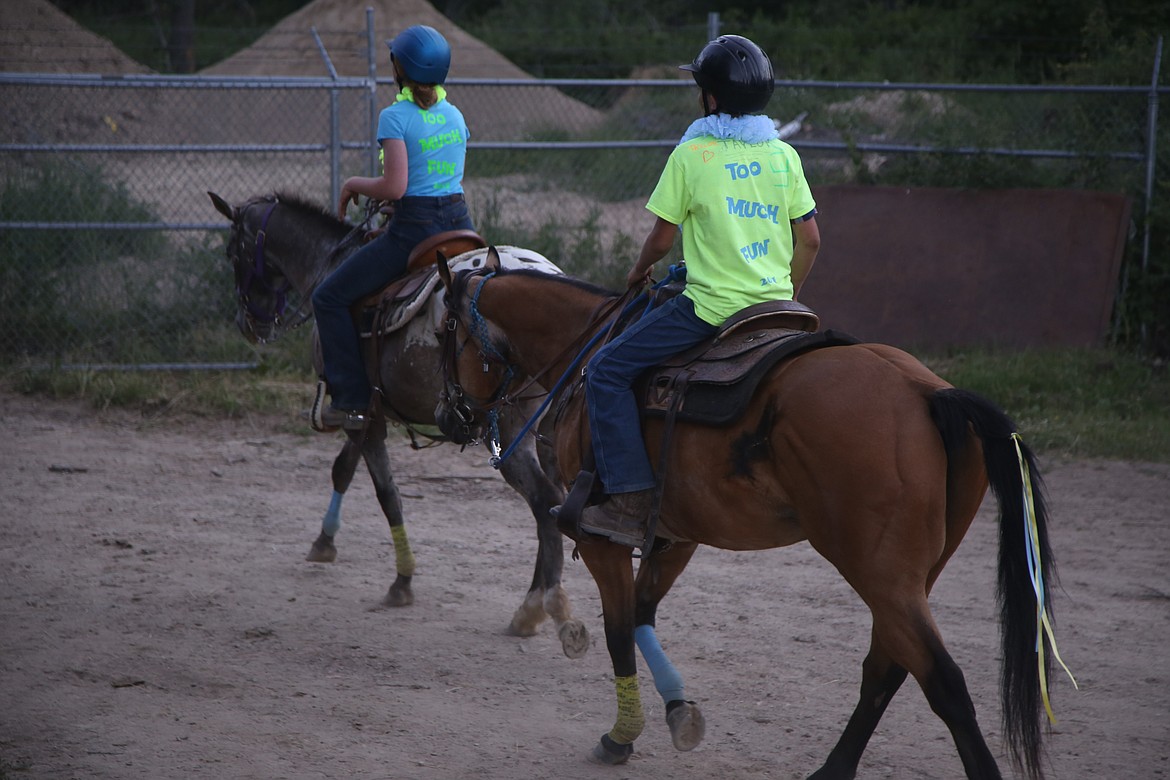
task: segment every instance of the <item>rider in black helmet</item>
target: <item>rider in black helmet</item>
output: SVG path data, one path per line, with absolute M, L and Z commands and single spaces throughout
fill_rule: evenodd
M 629 286 L 644 285 L 654 264 L 669 253 L 680 230 L 687 269 L 686 291 L 648 313 L 594 355 L 586 370 L 586 395 L 597 474 L 609 499 L 582 511 L 581 529 L 633 546 L 648 545 L 646 523 L 656 479 L 642 441 L 638 406 L 632 387 L 637 377 L 647 368 L 704 340 L 735 312 L 762 301 L 794 299 L 814 262 L 820 244 L 815 205 L 797 151 L 780 139 L 773 120 L 762 114 L 774 90 L 773 68 L 767 56 L 755 43 L 738 35 L 724 35 L 708 43 L 686 70 L 692 72 L 701 92 L 703 117 L 692 123 L 671 155 L 646 208 L 657 218 L 627 279 Z
M 712 97 L 719 110 L 732 116 L 762 113 L 774 92 L 774 72 L 769 58 L 753 41 L 738 35 L 724 35 L 708 43 L 691 64 L 680 66 L 682 70 L 692 72 L 695 81 L 702 91 L 704 108 L 707 116 L 715 112 L 706 97 Z

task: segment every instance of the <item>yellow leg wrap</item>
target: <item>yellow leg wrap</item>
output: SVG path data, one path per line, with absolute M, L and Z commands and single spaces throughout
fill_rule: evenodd
M 626 677 L 615 677 L 615 683 L 618 705 L 618 714 L 617 721 L 608 736 L 616 743 L 625 745 L 633 743 L 643 730 L 644 720 L 637 675 Z
M 413 576 L 415 568 L 415 559 L 407 538 L 405 525 L 391 526 L 391 535 L 395 549 L 397 574 L 405 576 Z

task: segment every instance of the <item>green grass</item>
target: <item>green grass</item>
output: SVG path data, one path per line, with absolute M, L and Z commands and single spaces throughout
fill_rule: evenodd
M 55 400 L 81 401 L 96 411 L 118 409 L 140 413 L 144 420 L 199 418 L 232 420 L 255 416 L 270 416 L 283 421 L 277 426 L 291 432 L 304 432 L 308 425 L 300 416 L 311 404 L 316 382 L 309 360 L 309 329 L 303 329 L 259 350 L 257 368 L 234 370 L 141 371 L 47 369 L 39 367 L 9 368 L 0 381 L 14 392 Z
M 1170 375 L 1166 363 L 1108 350 L 1061 350 L 1011 353 L 971 351 L 923 358 L 934 371 L 957 386 L 983 394 L 1000 405 L 1016 422 L 1021 433 L 1037 451 L 1047 456 L 1090 457 L 1170 463 Z M 81 372 L 24 370 L 12 372 L 4 382 L 18 392 L 55 399 L 82 400 L 96 410 L 118 408 L 139 412 L 147 419 L 179 417 L 230 419 L 269 415 L 281 420 L 279 428 L 293 433 L 308 430 L 300 415 L 310 402 L 316 381 L 307 365 L 307 347 L 294 339 L 265 348 L 258 370 L 222 372 Z
M 1010 353 L 966 352 L 924 361 L 937 373 L 955 385 L 978 392 L 995 401 L 1016 421 L 1019 430 L 1037 450 L 1061 455 L 1170 462 L 1170 373 L 1165 362 L 1121 352 L 1100 350 L 1062 350 Z

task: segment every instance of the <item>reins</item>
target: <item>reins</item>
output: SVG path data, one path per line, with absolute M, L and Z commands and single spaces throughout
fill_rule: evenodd
M 505 365 L 508 370 L 504 381 L 488 403 L 476 405 L 488 415 L 490 437 L 488 444 L 492 451 L 491 465 L 498 469 L 512 454 L 551 404 L 562 392 L 569 378 L 574 375 L 582 361 L 597 344 L 607 342 L 614 336 L 616 327 L 622 316 L 613 316 L 616 311 L 624 315 L 640 297 L 646 294 L 638 288 L 630 287 L 622 294 L 609 300 L 594 312 L 580 333 L 542 369 L 530 376 L 515 393 L 505 392 L 514 374 L 511 365 L 490 341 L 485 318 L 479 313 L 478 299 L 487 282 L 495 273 L 482 270 L 467 273 L 466 277 L 483 276 L 482 281 L 469 301 L 468 308 L 472 321 L 467 330 L 479 342 L 485 362 L 490 358 Z M 538 409 L 529 417 L 505 450 L 500 452 L 497 420 L 500 408 L 520 401 L 538 398 L 539 394 L 525 397 L 522 393 L 548 375 L 552 368 L 576 352 L 566 369 L 546 394 Z M 459 320 L 459 316 L 449 299 L 447 334 L 448 343 Z M 450 366 L 457 366 L 452 346 L 444 352 L 450 354 Z M 456 375 L 453 387 L 460 391 L 460 400 L 465 397 Z M 611 319 L 608 327 L 601 329 L 597 325 Z M 452 406 L 462 420 L 465 413 Z M 466 424 L 470 424 L 470 409 L 466 414 Z M 647 310 L 651 303 L 647 295 Z M 444 359 L 445 365 L 448 358 L 446 353 Z

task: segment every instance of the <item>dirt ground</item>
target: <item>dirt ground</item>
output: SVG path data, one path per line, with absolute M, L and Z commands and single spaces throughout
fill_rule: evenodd
M 592 631 L 592 647 L 580 661 L 566 659 L 550 626 L 526 640 L 504 632 L 529 583 L 535 542 L 528 510 L 489 466 L 482 448 L 410 451 L 403 439 L 391 452 L 418 563 L 413 607 L 378 607 L 391 579 L 394 553 L 368 479 L 360 474 L 347 499 L 336 564 L 303 561 L 329 499 L 329 465 L 340 444 L 335 435 L 290 433 L 290 420 L 162 421 L 0 393 L 0 778 L 33 778 L 499 778 L 601 779 L 800 778 L 816 769 L 834 743 L 854 703 L 868 629 L 868 614 L 829 566 L 805 545 L 758 554 L 702 550 L 660 610 L 659 635 L 707 717 L 707 739 L 692 753 L 673 750 L 660 700 L 642 668 L 647 727 L 628 766 L 591 766 L 584 757 L 616 714 L 595 589 L 581 562 L 566 562 L 566 582 L 576 613 Z M 1170 776 L 1170 524 L 1170 465 L 1100 461 L 1045 461 L 1063 589 L 1056 606 L 1059 649 L 1081 684 L 1078 692 L 1062 674 L 1051 682 L 1057 717 L 1049 739 L 1050 778 L 1157 778 Z M 995 531 L 987 505 L 932 597 L 937 620 L 972 689 L 984 729 L 1007 774 L 999 727 L 994 589 Z M 948 735 L 912 682 L 897 696 L 863 760 L 860 778 L 956 778 L 963 773 Z

